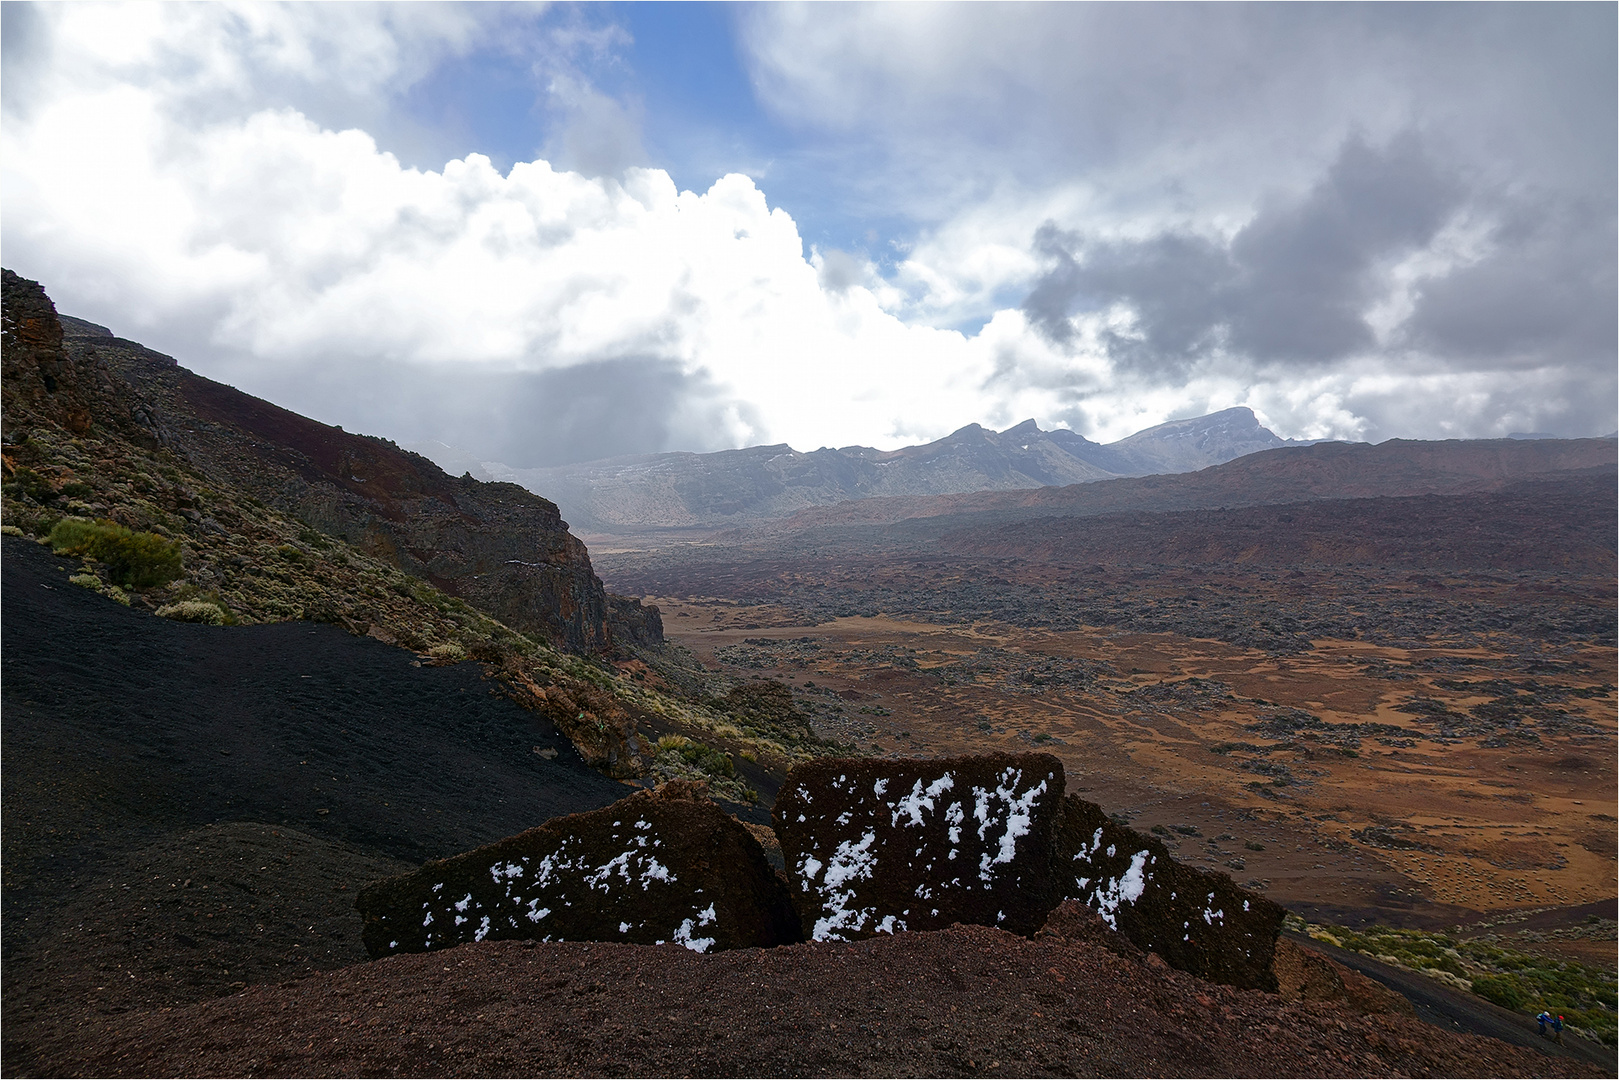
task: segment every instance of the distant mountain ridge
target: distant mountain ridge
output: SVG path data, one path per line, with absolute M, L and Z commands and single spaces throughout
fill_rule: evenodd
M 996 527 L 1010 523 L 1137 513 L 1170 513 L 1321 501 L 1495 492 L 1524 483 L 1611 474 L 1619 458 L 1614 439 L 1535 440 L 1389 440 L 1381 444 L 1321 442 L 1308 447 L 1260 452 L 1194 473 L 1111 479 L 1103 482 L 1017 491 L 985 491 L 936 496 L 875 498 L 804 510 L 789 517 L 727 532 L 721 539 L 734 542 L 814 534 L 821 537 L 898 527 L 910 538 Z
M 1110 444 L 1099 444 L 1067 429 L 1044 431 L 1031 419 L 998 433 L 973 423 L 935 442 L 886 451 L 860 445 L 802 453 L 782 444 L 708 453 L 668 453 L 632 456 L 556 467 L 521 469 L 475 459 L 441 443 L 412 447 L 451 472 L 468 472 L 481 479 L 514 482 L 555 501 L 573 528 L 589 533 L 631 534 L 730 527 L 788 516 L 803 509 L 870 497 L 947 495 L 976 491 L 1006 491 L 1070 485 L 1120 477 L 1195 471 L 1258 451 L 1310 443 L 1283 439 L 1261 425 L 1250 409 L 1237 407 L 1201 417 L 1167 422 Z

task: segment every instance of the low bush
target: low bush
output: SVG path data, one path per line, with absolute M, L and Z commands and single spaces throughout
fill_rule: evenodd
M 76 518 L 64 518 L 53 526 L 47 539 L 54 553 L 92 558 L 105 565 L 113 582 L 127 588 L 150 588 L 160 586 L 180 576 L 182 569 L 180 545 L 149 532 L 136 532 L 108 520 L 93 522 Z
M 195 600 L 185 600 L 163 606 L 157 609 L 158 616 L 175 620 L 218 626 L 227 624 L 228 616 L 224 609 L 212 602 Z
M 1472 988 L 1475 993 L 1497 1005 L 1515 1011 L 1522 1011 L 1530 1004 L 1530 1000 L 1516 979 L 1503 975 L 1477 977 L 1472 980 Z
M 1504 1008 L 1532 1015 L 1543 1008 L 1564 1016 L 1570 1027 L 1609 1046 L 1616 1045 L 1616 1013 L 1619 1009 L 1619 981 L 1614 972 L 1563 959 L 1526 953 L 1491 940 L 1462 940 L 1440 933 L 1375 926 L 1362 931 L 1311 924 L 1306 929 L 1311 936 L 1366 955 L 1389 959 L 1408 968 L 1460 985 L 1470 984 L 1471 992 Z

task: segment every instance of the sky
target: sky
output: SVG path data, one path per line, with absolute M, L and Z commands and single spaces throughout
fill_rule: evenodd
M 520 469 L 649 452 L 771 444 L 893 447 L 932 440 L 972 422 L 1001 430 L 1027 418 L 1107 442 L 1160 422 L 1246 405 L 1281 436 L 1364 440 L 1607 435 L 1619 427 L 1616 10 L 1613 4 L 734 4 L 5 4 L 0 32 L 0 262 L 44 285 L 60 309 L 175 356 L 187 367 L 316 418 L 411 445 L 436 440 Z

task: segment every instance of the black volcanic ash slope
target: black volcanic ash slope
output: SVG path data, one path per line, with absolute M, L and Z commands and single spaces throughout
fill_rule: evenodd
M 520 831 L 558 815 L 603 807 L 627 790 L 589 768 L 551 723 L 492 691 L 476 664 L 418 668 L 411 653 L 333 626 L 300 622 L 220 628 L 176 622 L 129 608 L 67 580 L 77 566 L 31 541 L 7 536 L 0 551 L 0 630 L 4 638 L 0 751 L 3 758 L 5 1037 L 0 1066 L 7 1075 L 28 1075 L 40 1040 L 92 1016 L 176 1005 L 365 960 L 353 898 L 368 881 Z
M 67 580 L 71 566 L 35 543 L 6 536 L 3 551 L 3 706 L 6 949 L 27 939 L 26 920 L 49 907 L 74 880 L 134 844 L 213 823 L 243 821 L 285 826 L 371 853 L 419 862 L 492 841 L 553 817 L 607 805 L 627 789 L 586 767 L 554 726 L 492 691 L 475 664 L 415 668 L 411 653 L 330 626 L 306 623 L 213 627 L 173 622 L 121 606 Z

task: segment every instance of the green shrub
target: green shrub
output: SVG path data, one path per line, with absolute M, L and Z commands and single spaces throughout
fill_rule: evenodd
M 113 581 L 123 587 L 150 588 L 165 584 L 182 574 L 181 546 L 149 532 L 136 532 L 110 521 L 91 522 L 83 519 L 63 518 L 51 530 L 47 540 L 55 553 L 93 558 L 106 566 Z
M 225 625 L 228 620 L 227 613 L 218 605 L 209 601 L 187 600 L 162 606 L 155 612 L 158 616 L 175 620 L 216 626 Z
M 3 487 L 3 493 L 10 498 L 17 498 L 25 495 L 38 503 L 48 503 L 54 501 L 58 494 L 51 486 L 48 480 L 24 465 L 16 469 L 10 479 Z
M 722 751 L 698 743 L 694 743 L 681 751 L 682 758 L 689 764 L 703 772 L 719 776 L 731 777 L 735 775 L 734 763 L 730 756 Z
M 1497 1005 L 1510 1010 L 1519 1011 L 1525 1009 L 1529 1002 L 1528 996 L 1520 985 L 1517 979 L 1510 975 L 1489 975 L 1472 979 L 1473 992 Z

